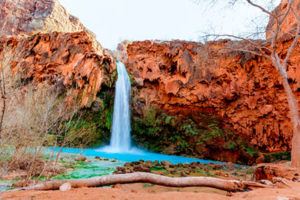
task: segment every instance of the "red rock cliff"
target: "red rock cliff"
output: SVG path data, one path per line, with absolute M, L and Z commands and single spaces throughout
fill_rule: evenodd
M 223 118 L 226 127 L 246 138 L 254 145 L 267 152 L 285 151 L 290 150 L 292 131 L 286 97 L 278 75 L 275 69 L 269 61 L 253 55 L 239 52 L 220 51 L 220 46 L 233 45 L 232 41 L 224 40 L 203 45 L 199 43 L 179 41 L 165 42 L 153 42 L 149 41 L 139 42 L 134 42 L 127 47 L 128 58 L 127 66 L 137 85 L 135 100 L 136 110 L 144 106 L 158 106 L 165 111 L 171 114 L 182 116 L 196 115 L 200 112 L 212 112 Z M 300 58 L 298 53 L 294 53 L 291 58 L 288 72 L 289 80 L 296 95 L 300 100 Z M 291 41 L 280 42 L 281 55 L 285 54 Z M 299 51 L 298 46 L 295 52 Z
M 62 89 L 67 95 L 66 101 L 71 101 L 77 97 L 82 107 L 89 107 L 96 99 L 96 95 L 101 89 L 103 84 L 111 85 L 111 73 L 115 67 L 115 63 L 111 56 L 107 54 L 101 46 L 95 39 L 95 35 L 84 27 L 77 18 L 67 13 L 57 0 L 0 0 L 0 68 L 5 75 L 5 79 L 7 94 L 8 110 L 13 109 L 13 105 L 20 102 L 15 102 L 17 96 L 22 103 L 22 95 L 26 90 L 27 86 L 34 87 L 41 83 L 50 89 L 54 87 Z M 14 112 L 7 112 L 8 115 Z M 2 97 L 0 100 L 2 106 Z
M 0 58 L 3 62 L 1 64 L 6 73 L 6 79 L 8 83 L 13 79 L 20 79 L 25 85 L 33 81 L 36 84 L 44 82 L 51 85 L 56 85 L 74 90 L 80 97 L 81 106 L 89 106 L 96 98 L 97 92 L 100 91 L 102 83 L 108 82 L 109 76 L 113 69 L 113 61 L 110 56 L 100 56 L 93 51 L 92 43 L 85 32 L 73 33 L 59 33 L 55 32 L 50 34 L 37 34 L 31 37 L 0 37 Z M 17 89 L 16 84 L 11 82 L 6 85 L 13 85 L 11 90 Z
M 294 0 L 291 5 L 290 7 L 291 11 L 288 11 L 289 7 L 288 4 L 289 0 L 282 0 L 281 2 L 272 13 L 274 16 L 278 17 L 279 20 L 281 20 L 285 17 L 284 21 L 281 22 L 279 33 L 279 37 L 282 36 L 287 33 L 291 33 L 296 30 L 297 25 L 297 21 L 294 12 L 299 13 L 300 9 L 300 1 L 298 0 Z M 273 35 L 276 29 L 276 21 L 274 17 L 270 17 L 269 22 L 266 29 L 266 38 L 272 38 Z M 284 14 L 288 13 L 287 14 L 287 15 Z
M 93 46 L 98 54 L 103 54 L 103 50 L 100 44 L 96 40 L 95 34 L 91 32 L 85 28 L 78 18 L 69 14 L 60 4 L 57 0 L 17 0 L 19 1 L 11 0 L 0 0 L 0 36 L 9 35 L 32 35 L 38 33 L 65 32 L 71 33 L 83 31 L 87 33 L 88 38 L 92 41 Z

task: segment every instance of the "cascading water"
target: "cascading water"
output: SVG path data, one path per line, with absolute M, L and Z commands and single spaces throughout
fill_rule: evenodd
M 175 164 L 180 163 L 192 162 L 211 163 L 218 163 L 220 162 L 208 161 L 199 159 L 165 155 L 148 152 L 131 146 L 130 129 L 130 111 L 129 107 L 130 97 L 130 80 L 125 67 L 123 63 L 117 62 L 118 79 L 116 84 L 114 106 L 113 118 L 112 131 L 110 145 L 99 149 L 87 149 L 83 150 L 81 149 L 77 149 L 63 148 L 63 150 L 57 148 L 54 150 L 58 152 L 75 153 L 82 153 L 87 156 L 100 156 L 106 158 L 116 158 L 116 159 L 128 162 L 140 160 L 150 160 L 154 161 L 157 160 L 161 161 L 165 160 L 170 161 Z
M 116 83 L 115 94 L 114 105 L 113 118 L 111 138 L 110 145 L 99 150 L 102 151 L 114 153 L 129 152 L 131 149 L 131 141 L 130 130 L 131 132 L 130 123 L 130 110 L 129 106 L 130 98 L 130 92 L 131 88 L 130 79 L 124 64 L 118 61 L 117 62 L 117 66 L 118 78 Z

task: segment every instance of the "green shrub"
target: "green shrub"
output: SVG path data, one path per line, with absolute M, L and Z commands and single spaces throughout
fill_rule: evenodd
M 244 140 L 236 135 L 230 130 L 223 128 L 222 120 L 216 115 L 204 113 L 199 114 L 196 120 L 192 118 L 180 119 L 178 117 L 169 115 L 158 108 L 154 107 L 149 107 L 144 109 L 143 116 L 140 116 L 136 113 L 132 112 L 132 136 L 135 143 L 141 147 L 151 151 L 170 154 L 185 155 L 192 155 L 197 157 L 208 158 L 205 156 L 210 156 L 209 152 L 215 153 L 216 155 L 223 150 L 235 152 L 243 152 L 251 157 L 254 157 L 258 155 L 258 151 L 252 146 Z

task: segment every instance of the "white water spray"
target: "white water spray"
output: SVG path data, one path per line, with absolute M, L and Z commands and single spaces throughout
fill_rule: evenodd
M 130 110 L 129 106 L 130 98 L 130 92 L 131 88 L 130 79 L 124 64 L 118 61 L 117 62 L 117 66 L 118 78 L 116 83 L 114 104 L 113 119 L 111 138 L 110 145 L 99 150 L 112 153 L 120 153 L 127 152 L 131 151 L 131 141 L 130 130 L 131 132 L 130 123 Z

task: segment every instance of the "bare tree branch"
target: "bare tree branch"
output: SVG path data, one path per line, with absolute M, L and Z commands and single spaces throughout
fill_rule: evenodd
M 234 50 L 241 51 L 251 53 L 256 55 L 265 57 L 270 58 L 270 57 L 266 52 L 266 50 L 271 52 L 272 50 L 265 45 L 259 44 L 253 40 L 244 37 L 238 36 L 237 36 L 229 34 L 221 34 L 219 35 L 213 34 L 211 35 L 207 35 L 209 38 L 209 36 L 220 37 L 228 37 L 238 39 L 244 41 L 246 41 L 253 45 L 256 49 L 257 48 L 260 53 L 255 52 L 257 51 L 248 50 L 250 49 L 240 48 Z
M 290 11 L 294 1 L 293 0 L 289 0 L 288 5 L 288 7 L 285 13 L 284 13 L 282 18 L 279 22 L 279 24 L 282 24 L 284 20 L 285 20 L 288 15 Z
M 262 11 L 270 16 L 277 17 L 275 15 L 267 10 L 261 6 L 255 3 L 254 3 L 250 0 L 246 0 L 249 4 L 260 9 Z
M 282 66 L 285 70 L 287 66 L 287 63 L 291 55 L 292 51 L 293 51 L 295 46 L 298 42 L 300 30 L 300 17 L 293 11 L 295 17 L 297 21 L 297 27 L 294 40 L 293 41 L 290 47 L 289 48 L 288 52 L 282 64 Z

